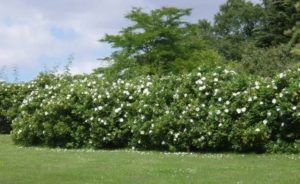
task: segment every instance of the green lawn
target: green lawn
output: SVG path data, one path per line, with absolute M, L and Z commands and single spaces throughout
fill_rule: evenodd
M 248 183 L 269 183 L 271 184 L 284 183 L 288 184 L 299 183 L 300 179 L 300 155 L 279 155 L 232 154 L 171 154 L 156 152 L 139 152 L 122 150 L 112 151 L 72 150 L 40 148 L 24 148 L 14 145 L 9 136 L 0 135 L 0 184 L 73 184 L 124 183 L 128 184 L 139 183 L 180 183 L 178 184 L 191 183 L 239 183 L 243 184 Z

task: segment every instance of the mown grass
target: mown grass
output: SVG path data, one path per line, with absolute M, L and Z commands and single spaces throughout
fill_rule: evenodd
M 295 155 L 275 154 L 277 155 L 265 154 L 260 155 L 252 154 L 180 154 L 156 152 L 140 152 L 124 150 L 110 151 L 76 150 L 72 150 L 41 148 L 25 148 L 14 145 L 8 135 L 0 135 L 0 184 L 88 184 L 111 183 L 151 183 L 155 184 L 162 183 L 176 183 L 180 184 L 203 183 L 207 184 L 212 183 L 239 183 L 243 184 L 250 183 L 269 183 L 271 184 L 284 183 L 288 184 L 299 183 L 300 179 L 300 155 Z

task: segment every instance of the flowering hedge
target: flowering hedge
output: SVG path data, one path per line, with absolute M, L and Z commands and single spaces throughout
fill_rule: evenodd
M 13 119 L 17 117 L 19 107 L 26 95 L 27 91 L 24 84 L 13 84 L 4 82 L 0 82 L 0 133 L 9 133 L 11 130 L 11 123 Z
M 14 119 L 20 115 L 20 108 L 19 108 L 25 98 L 34 90 L 38 88 L 43 88 L 46 84 L 50 84 L 53 82 L 52 77 L 54 77 L 54 75 L 46 73 L 41 73 L 36 79 L 30 82 L 24 83 L 9 83 L 1 81 L 0 82 L 0 133 L 4 133 L 6 134 L 10 133 L 11 129 L 11 124 Z
M 260 78 L 238 75 L 233 71 L 220 67 L 215 69 L 199 69 L 189 74 L 179 76 L 171 75 L 160 78 L 155 76 L 149 77 L 141 77 L 131 80 L 118 80 L 113 82 L 91 75 L 73 77 L 67 76 L 52 76 L 47 79 L 51 82 L 42 82 L 45 78 L 38 78 L 31 85 L 43 84 L 38 86 L 25 98 L 20 106 L 20 114 L 13 122 L 12 136 L 16 143 L 26 145 L 44 145 L 56 147 L 79 148 L 83 147 L 96 148 L 117 148 L 130 147 L 138 149 L 155 149 L 175 151 L 235 151 L 242 152 L 255 151 L 259 152 L 272 151 L 299 151 L 300 127 L 300 70 L 289 70 L 273 78 Z

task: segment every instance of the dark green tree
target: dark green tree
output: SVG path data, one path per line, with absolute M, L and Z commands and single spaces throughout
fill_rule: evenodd
M 226 58 L 236 60 L 241 60 L 241 51 L 243 45 L 247 42 L 253 40 L 253 37 L 256 27 L 261 24 L 261 20 L 263 12 L 263 10 L 261 6 L 257 4 L 253 4 L 252 2 L 244 0 L 228 0 L 225 4 L 221 5 L 219 12 L 215 16 L 215 22 L 214 27 L 218 42 L 216 45 L 218 49 Z
M 288 43 L 290 39 L 284 32 L 294 26 L 300 18 L 300 13 L 296 11 L 295 4 L 300 0 L 263 0 L 263 4 L 264 12 L 262 23 L 256 30 L 256 45 L 263 47 L 276 46 L 276 45 Z
M 215 30 L 217 34 L 221 37 L 229 37 L 227 36 L 235 37 L 239 37 L 240 40 L 246 40 L 252 38 L 254 33 L 254 29 L 261 23 L 262 13 L 263 15 L 263 10 L 261 6 L 257 4 L 253 4 L 252 2 L 244 0 L 228 0 L 225 4 L 221 5 L 219 12 L 215 16 Z
M 292 53 L 297 55 L 300 56 L 300 20 L 298 20 L 293 28 L 290 29 L 285 32 L 285 35 L 290 36 L 291 36 L 291 39 L 289 43 L 290 48 Z M 300 12 L 300 0 L 296 5 L 295 3 L 295 7 L 298 12 Z

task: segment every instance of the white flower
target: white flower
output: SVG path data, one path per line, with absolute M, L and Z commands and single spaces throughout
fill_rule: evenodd
M 261 101 L 260 102 L 259 104 L 262 105 L 265 103 Z
M 273 114 L 271 112 L 267 112 L 267 116 L 269 117 Z
M 216 112 L 217 115 L 221 114 L 221 112 L 222 111 L 218 110 Z
M 263 120 L 263 124 L 265 125 L 269 122 L 266 120 L 267 119 Z
M 199 91 L 202 91 L 206 89 L 206 88 L 205 84 L 204 86 L 200 86 L 199 89 Z
M 206 139 L 204 138 L 206 137 L 202 136 L 201 137 L 197 139 L 200 141 L 202 141 Z
M 292 109 L 295 110 L 298 108 L 295 106 L 293 106 Z
M 220 124 L 217 126 L 221 127 L 222 125 L 222 123 L 218 123 Z
M 272 99 L 272 103 L 275 104 L 277 103 L 276 99 Z
M 200 79 L 196 81 L 196 84 L 201 85 L 203 84 L 203 81 Z
M 143 94 L 148 95 L 151 93 L 149 91 L 148 88 L 145 88 L 143 91 Z
M 43 114 L 45 114 L 46 117 L 49 113 L 47 111 Z
M 117 108 L 116 110 L 115 108 L 115 113 L 119 113 L 121 110 L 121 108 Z
M 200 108 L 198 107 L 195 109 L 198 113 L 200 110 Z
M 218 78 L 214 78 L 214 82 L 218 82 Z
M 179 95 L 178 94 L 174 94 L 173 97 L 174 99 L 178 99 L 179 97 Z
M 225 109 L 224 112 L 227 113 L 230 111 L 227 109 Z
M 225 104 L 228 105 L 230 104 L 230 101 L 226 101 Z
M 143 135 L 146 133 L 142 130 L 141 132 L 140 130 L 140 134 Z
M 237 108 L 236 111 L 239 115 L 242 111 L 240 108 Z
M 281 127 L 284 127 L 285 123 L 283 121 L 281 124 Z
M 152 83 L 151 82 L 147 82 L 146 85 L 148 87 L 152 85 Z
M 219 102 L 222 102 L 222 98 L 220 96 L 218 99 Z
M 284 78 L 285 76 L 285 74 L 284 73 L 280 73 L 279 76 L 279 78 Z
M 280 92 L 279 97 L 282 98 L 283 96 L 282 92 L 281 94 Z
M 260 132 L 260 129 L 258 128 L 255 129 L 256 132 Z
M 164 145 L 165 145 L 165 141 L 162 141 L 161 144 Z
M 252 97 L 249 97 L 248 100 L 248 102 L 252 102 Z
M 120 117 L 119 122 L 123 123 L 121 122 L 124 122 L 124 120 L 125 119 L 121 118 Z
M 246 112 L 246 107 L 243 107 L 241 110 L 242 112 Z

